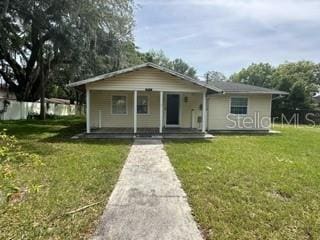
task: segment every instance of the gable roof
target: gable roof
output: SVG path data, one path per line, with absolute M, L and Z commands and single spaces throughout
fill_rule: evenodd
M 209 84 L 209 85 L 213 85 L 218 88 L 222 90 L 226 93 L 247 93 L 254 94 L 252 93 L 259 94 L 265 94 L 284 95 L 288 95 L 288 93 L 286 92 L 273 89 L 265 88 L 252 85 L 223 81 L 214 81 L 210 83 Z
M 85 85 L 91 83 L 107 79 L 123 74 L 135 71 L 144 68 L 148 67 L 156 69 L 174 76 L 178 78 L 192 83 L 218 93 L 238 93 L 263 94 L 286 95 L 289 93 L 281 91 L 245 84 L 230 82 L 220 81 L 216 81 L 208 83 L 193 78 L 177 72 L 173 70 L 149 62 L 139 65 L 138 65 L 120 70 L 100 75 L 94 77 L 79 81 L 68 84 L 67 86 L 72 87 L 77 87 Z
M 72 87 L 76 87 L 90 83 L 91 83 L 110 78 L 123 74 L 127 73 L 132 72 L 139 69 L 149 67 L 156 69 L 174 76 L 202 87 L 207 88 L 215 92 L 223 92 L 222 90 L 212 85 L 208 85 L 206 82 L 200 81 L 185 75 L 172 70 L 155 64 L 153 63 L 148 62 L 143 64 L 120 70 L 97 76 L 83 80 L 68 84 L 67 86 Z

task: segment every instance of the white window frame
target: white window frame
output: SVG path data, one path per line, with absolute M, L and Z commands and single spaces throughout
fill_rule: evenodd
M 128 115 L 128 96 L 125 94 L 115 94 L 111 95 L 111 115 Z M 125 99 L 126 107 L 126 113 L 113 113 L 113 97 L 125 97 L 126 101 Z
M 248 115 L 249 111 L 249 97 L 245 96 L 231 96 L 229 102 L 229 114 L 237 116 L 244 116 Z M 240 98 L 247 99 L 247 113 L 245 114 L 240 114 L 232 113 L 232 99 L 234 98 Z
M 150 101 L 149 95 L 143 94 L 142 95 L 138 95 L 137 98 L 137 114 L 140 115 L 150 115 L 150 103 L 149 99 Z M 147 97 L 147 113 L 138 113 L 138 98 L 141 97 Z

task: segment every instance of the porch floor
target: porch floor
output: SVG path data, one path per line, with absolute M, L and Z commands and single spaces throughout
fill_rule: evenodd
M 100 133 L 119 134 L 133 134 L 134 132 L 133 128 L 100 128 L 98 129 L 92 129 L 91 132 L 94 133 Z M 187 128 L 163 128 L 163 134 L 203 134 L 200 129 Z M 159 128 L 137 128 L 137 134 L 160 134 L 159 132 Z
M 207 133 L 203 133 L 200 129 L 184 128 L 163 128 L 163 134 L 159 133 L 159 128 L 138 128 L 136 134 L 134 134 L 133 128 L 100 128 L 98 129 L 91 129 L 91 133 L 87 134 L 88 133 L 82 133 L 77 135 L 73 137 L 73 139 L 82 138 L 104 139 L 105 138 L 118 139 L 116 138 L 125 139 L 142 138 L 163 139 L 209 139 L 213 138 L 213 135 Z

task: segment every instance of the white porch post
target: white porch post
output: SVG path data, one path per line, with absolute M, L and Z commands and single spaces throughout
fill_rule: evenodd
M 138 133 L 137 132 L 137 90 L 134 91 L 134 96 L 133 111 L 134 127 L 134 134 Z
M 163 91 L 160 91 L 160 114 L 159 114 L 160 116 L 160 120 L 159 133 L 162 133 L 163 123 Z
M 203 95 L 202 111 L 202 132 L 205 132 L 206 130 L 206 92 L 204 92 Z
M 86 132 L 89 133 L 90 133 L 90 91 L 87 87 L 86 89 Z

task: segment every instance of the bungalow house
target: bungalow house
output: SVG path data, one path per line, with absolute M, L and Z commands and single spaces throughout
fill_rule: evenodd
M 86 133 L 127 131 L 133 135 L 148 131 L 159 134 L 164 134 L 168 132 L 195 131 L 204 133 L 208 131 L 268 131 L 270 127 L 271 113 L 271 107 L 273 96 L 287 94 L 280 91 L 248 85 L 225 82 L 213 82 L 209 84 L 189 77 L 152 63 L 147 63 L 140 65 L 69 84 L 69 86 L 86 92 L 87 111 L 86 116 Z

